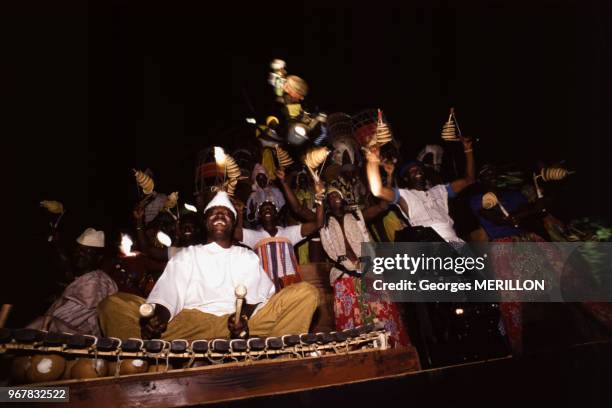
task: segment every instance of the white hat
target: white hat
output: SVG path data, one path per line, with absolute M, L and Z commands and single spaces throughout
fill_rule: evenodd
M 237 213 L 234 207 L 231 202 L 227 193 L 223 191 L 219 191 L 208 204 L 204 210 L 205 214 L 210 208 L 219 206 L 228 208 L 234 215 L 234 217 L 237 217 Z
M 105 236 L 103 231 L 97 231 L 93 228 L 87 228 L 76 240 L 78 244 L 91 247 L 104 248 L 104 244 Z

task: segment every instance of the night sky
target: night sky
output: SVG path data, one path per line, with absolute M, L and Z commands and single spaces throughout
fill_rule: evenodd
M 87 226 L 102 228 L 129 226 L 136 193 L 131 168 L 154 169 L 158 192 L 180 191 L 183 200 L 193 193 L 196 152 L 215 143 L 236 147 L 242 141 L 227 139 L 250 115 L 262 120 L 272 109 L 272 91 L 266 80 L 272 58 L 286 59 L 289 73 L 303 76 L 310 86 L 309 104 L 329 113 L 341 111 L 351 114 L 366 108 L 382 107 L 407 155 L 414 155 L 426 142 L 436 143 L 450 106 L 455 106 L 464 134 L 480 138 L 476 148 L 477 162 L 517 160 L 532 166 L 536 159 L 555 161 L 564 159 L 577 173 L 565 186 L 563 216 L 602 215 L 611 218 L 609 146 L 610 132 L 610 49 L 612 5 L 604 0 L 542 1 L 418 1 L 246 3 L 224 2 L 223 6 L 200 1 L 189 4 L 138 2 L 43 2 L 8 10 L 5 34 L 8 47 L 3 104 L 11 130 L 3 132 L 7 194 L 9 224 L 17 230 L 17 245 L 7 253 L 19 260 L 17 269 L 6 270 L 16 281 L 2 288 L 11 292 L 10 300 L 24 303 L 24 294 L 44 293 L 46 268 L 42 249 L 47 233 L 46 215 L 37 205 L 42 198 L 62 201 L 67 208 L 64 237 L 71 240 Z

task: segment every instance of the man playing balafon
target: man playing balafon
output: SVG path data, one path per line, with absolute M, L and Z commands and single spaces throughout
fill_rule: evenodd
M 147 300 L 131 294 L 119 293 L 104 300 L 98 308 L 101 326 L 106 336 L 125 338 L 132 337 L 193 340 L 215 338 L 240 337 L 245 331 L 252 336 L 275 336 L 307 332 L 318 301 L 317 290 L 310 284 L 303 282 L 292 285 L 276 295 L 273 284 L 263 270 L 257 255 L 248 249 L 232 245 L 232 235 L 236 220 L 236 212 L 225 192 L 219 192 L 207 206 L 204 213 L 208 239 L 207 244 L 188 247 L 171 259 Z M 235 289 L 240 285 L 246 287 L 246 304 L 239 322 L 234 322 L 236 300 Z M 144 302 L 155 305 L 153 317 L 140 319 L 139 308 Z

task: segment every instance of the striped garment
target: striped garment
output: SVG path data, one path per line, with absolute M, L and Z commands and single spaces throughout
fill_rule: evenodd
M 243 242 L 254 250 L 259 257 L 265 271 L 270 278 L 275 284 L 277 291 L 290 284 L 301 281 L 299 274 L 299 264 L 294 249 L 294 245 L 303 240 L 301 233 L 301 225 L 297 225 L 284 228 L 278 226 L 276 235 L 272 236 L 263 229 L 255 230 L 243 229 Z

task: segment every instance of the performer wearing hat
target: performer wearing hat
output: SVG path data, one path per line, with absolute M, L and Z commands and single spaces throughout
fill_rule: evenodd
M 261 164 L 256 163 L 253 169 L 252 176 L 253 190 L 246 204 L 247 206 L 247 219 L 250 223 L 257 219 L 256 210 L 264 201 L 276 202 L 278 211 L 285 205 L 285 200 L 281 191 L 276 187 L 269 184 L 269 179 L 265 168 Z
M 193 246 L 184 249 L 171 259 L 147 300 L 134 295 L 119 293 L 104 300 L 98 307 L 100 322 L 105 335 L 123 338 L 135 337 L 173 339 L 181 338 L 189 340 L 222 337 L 238 337 L 240 332 L 247 331 L 254 336 L 267 336 L 307 332 L 318 301 L 317 289 L 302 281 L 275 295 L 274 286 L 263 270 L 258 257 L 247 248 L 232 245 L 232 234 L 235 226 L 237 213 L 226 192 L 219 192 L 204 210 L 208 244 Z M 246 316 L 252 315 L 248 323 L 244 317 L 234 323 L 235 301 L 235 289 L 239 284 L 246 287 Z M 144 302 L 155 305 L 153 315 L 140 321 L 139 308 Z
M 369 183 L 372 193 L 376 196 L 394 204 L 398 204 L 402 213 L 413 227 L 428 227 L 432 229 L 446 242 L 463 242 L 457 235 L 453 227 L 454 222 L 449 214 L 448 205 L 448 198 L 452 198 L 475 181 L 475 172 L 473 151 L 471 139 L 462 138 L 463 145 L 466 158 L 466 172 L 465 177 L 447 184 L 428 187 L 422 163 L 415 161 L 409 163 L 400 170 L 406 177 L 407 188 L 394 189 L 382 184 L 379 168 L 380 160 L 380 153 L 377 147 L 370 149 L 367 154 L 367 173 Z
M 235 230 L 234 237 L 253 249 L 259 255 L 264 269 L 274 284 L 277 291 L 286 286 L 301 280 L 298 271 L 298 264 L 294 250 L 294 246 L 320 229 L 323 224 L 324 213 L 321 199 L 323 195 L 323 186 L 318 182 L 315 187 L 321 196 L 317 204 L 316 215 L 300 205 L 296 196 L 287 183 L 284 170 L 278 169 L 277 174 L 292 209 L 299 217 L 310 221 L 305 223 L 284 227 L 279 225 L 278 213 L 280 209 L 278 202 L 267 200 L 259 204 L 256 211 L 258 223 L 262 226 L 258 230 L 242 228 L 240 214 L 238 225 Z
M 117 292 L 117 285 L 101 268 L 103 257 L 105 235 L 103 231 L 97 231 L 92 228 L 87 228 L 76 240 L 77 244 L 72 257 L 72 266 L 77 278 L 67 286 L 60 297 L 52 305 L 43 316 L 36 318 L 28 327 L 30 328 L 71 333 L 100 335 L 96 308 L 99 302 L 105 298 Z

